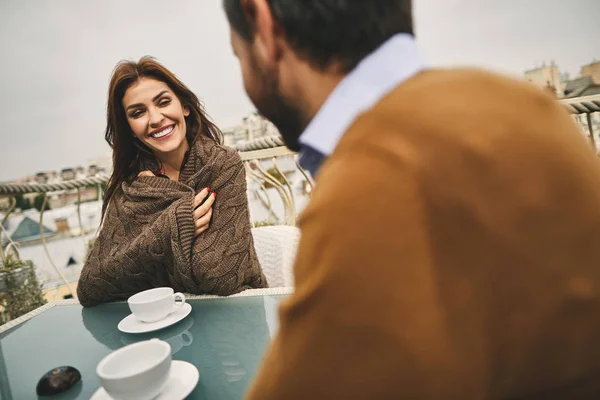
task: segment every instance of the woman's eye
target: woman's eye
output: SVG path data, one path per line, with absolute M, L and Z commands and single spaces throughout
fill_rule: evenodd
M 164 106 L 168 105 L 171 101 L 170 99 L 164 99 L 159 102 L 159 106 Z
M 131 119 L 132 118 L 136 118 L 140 117 L 143 113 L 143 111 L 141 110 L 137 110 L 130 114 Z

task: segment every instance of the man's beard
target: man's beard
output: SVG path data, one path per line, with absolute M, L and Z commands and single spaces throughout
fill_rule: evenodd
M 260 88 L 261 92 L 256 95 L 250 97 L 257 109 L 261 114 L 275 125 L 281 134 L 285 145 L 291 150 L 297 152 L 300 150 L 299 138 L 307 125 L 298 106 L 282 95 L 279 86 L 278 80 L 260 68 L 255 64 L 255 76 L 260 82 Z

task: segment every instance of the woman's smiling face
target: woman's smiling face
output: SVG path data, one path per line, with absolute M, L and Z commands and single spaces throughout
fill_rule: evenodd
M 189 109 L 183 106 L 178 98 L 165 82 L 149 78 L 143 77 L 126 90 L 122 102 L 128 122 L 134 135 L 151 149 L 157 157 L 179 150 L 183 147 L 187 148 L 188 144 L 186 138 L 186 124 L 185 117 L 189 115 Z

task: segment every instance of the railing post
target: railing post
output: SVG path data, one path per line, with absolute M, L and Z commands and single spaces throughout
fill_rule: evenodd
M 44 193 L 44 198 L 40 212 L 40 232 L 42 244 L 47 256 L 47 257 L 54 269 L 57 274 L 61 279 L 68 289 L 72 296 L 72 297 L 76 299 L 76 293 L 73 291 L 71 286 L 65 276 L 61 273 L 59 269 L 56 265 L 50 254 L 45 238 L 45 235 L 43 223 L 43 216 L 47 201 L 48 198 L 47 193 Z
M 587 120 L 589 133 L 590 137 L 590 141 L 595 152 L 596 151 L 597 151 L 596 141 L 594 135 L 591 113 L 587 113 Z

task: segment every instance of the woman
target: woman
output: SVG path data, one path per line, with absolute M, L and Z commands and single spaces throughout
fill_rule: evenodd
M 229 295 L 250 288 L 266 287 L 267 283 L 256 257 L 250 227 L 244 167 L 236 151 L 221 145 L 221 132 L 208 119 L 197 97 L 167 69 L 150 57 L 144 57 L 138 62 L 120 62 L 115 69 L 110 83 L 105 138 L 113 150 L 113 172 L 106 189 L 102 212 L 102 227 L 82 271 L 78 286 L 78 297 L 82 305 L 91 306 L 110 301 L 126 299 L 133 294 L 153 287 L 170 286 L 179 291 L 197 294 Z

